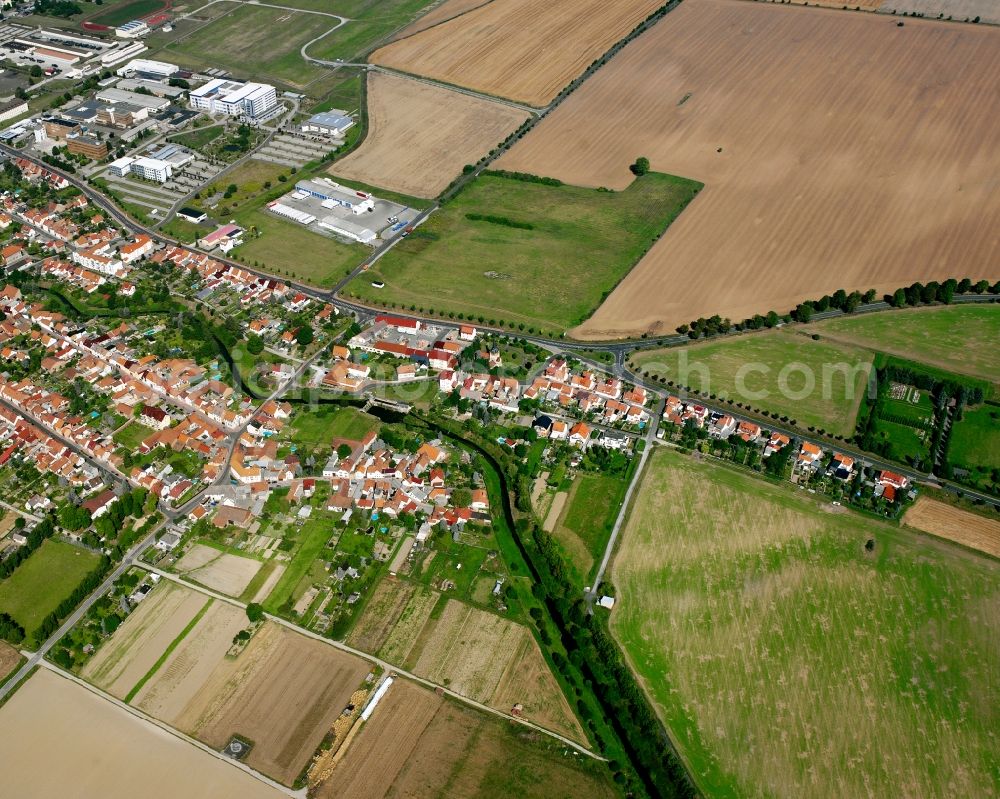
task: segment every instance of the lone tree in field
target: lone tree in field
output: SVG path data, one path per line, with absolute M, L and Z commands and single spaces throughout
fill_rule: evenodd
M 255 623 L 264 619 L 264 612 L 262 606 L 258 603 L 250 602 L 246 608 L 246 614 L 250 622 Z
M 648 173 L 650 169 L 650 163 L 648 158 L 644 157 L 640 157 L 629 167 L 632 173 L 637 176 L 642 176 Z

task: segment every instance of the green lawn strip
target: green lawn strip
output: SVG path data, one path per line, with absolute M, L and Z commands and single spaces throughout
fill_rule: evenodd
M 724 398 L 795 420 L 800 427 L 822 428 L 833 434 L 848 435 L 854 432 L 858 406 L 866 388 L 867 366 L 873 362 L 873 354 L 861 348 L 811 338 L 792 331 L 774 330 L 685 346 L 640 352 L 633 359 L 638 372 L 663 377 L 677 386 L 687 386 L 705 396 Z
M 292 600 L 299 584 L 309 571 L 332 534 L 333 530 L 332 520 L 328 518 L 311 518 L 299 528 L 298 547 L 281 577 L 263 604 L 268 613 L 279 613 L 283 605 Z
M 466 315 L 471 318 L 509 322 L 555 333 L 584 321 L 641 258 L 701 187 L 697 182 L 651 172 L 635 181 L 624 191 L 614 192 L 563 185 L 556 186 L 490 174 L 482 175 L 389 252 L 372 269 L 349 284 L 347 292 L 372 303 Z M 376 278 L 386 284 L 381 290 L 370 285 Z
M 215 600 L 210 597 L 198 612 L 170 644 L 149 670 L 124 697 L 124 701 L 127 705 L 154 675 L 178 646 L 204 616 Z
M 336 5 L 336 12 L 349 18 L 350 22 L 311 46 L 308 51 L 310 56 L 326 60 L 341 59 L 351 61 L 366 53 L 396 30 L 404 27 L 417 18 L 425 7 L 431 5 L 431 0 L 346 0 Z M 292 4 L 298 7 L 312 7 L 320 0 L 293 0 Z
M 808 329 L 824 336 L 857 344 L 943 369 L 996 382 L 1000 379 L 1000 349 L 995 345 L 1000 339 L 1000 307 L 995 304 L 978 304 L 895 310 L 854 316 L 845 316 L 812 324 Z
M 93 569 L 99 560 L 98 555 L 63 541 L 48 539 L 17 568 L 11 576 L 0 582 L 0 611 L 8 613 L 26 630 L 29 638 L 25 645 L 33 644 L 30 638 L 41 623 L 76 587 Z
M 253 601 L 257 593 L 262 587 L 271 575 L 277 566 L 277 562 L 272 559 L 264 561 L 261 567 L 248 584 L 246 588 L 239 597 L 240 601 L 247 602 Z

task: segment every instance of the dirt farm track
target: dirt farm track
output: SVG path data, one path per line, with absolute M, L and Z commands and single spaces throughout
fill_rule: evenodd
M 603 67 L 495 165 L 499 168 L 552 176 L 577 185 L 622 189 L 630 182 L 629 164 L 644 154 L 654 170 L 703 180 L 705 189 L 599 309 L 574 335 L 588 339 L 665 331 L 699 316 L 717 314 L 740 320 L 757 312 L 786 311 L 797 303 L 841 288 L 890 290 L 913 281 L 957 277 L 1000 279 L 1000 95 L 995 87 L 1000 68 L 1000 28 L 964 24 L 893 18 L 881 15 L 728 0 L 687 0 Z

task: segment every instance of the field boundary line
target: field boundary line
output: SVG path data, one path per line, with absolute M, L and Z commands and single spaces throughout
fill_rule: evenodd
M 84 688 L 99 697 L 141 720 L 148 723 L 185 742 L 190 744 L 214 757 L 243 771 L 250 776 L 294 799 L 306 799 L 306 789 L 296 791 L 251 768 L 242 762 L 226 756 L 200 741 L 128 704 L 77 676 L 61 668 L 47 660 L 41 660 L 39 666 Z
M 599 761 L 606 762 L 606 758 L 567 737 L 521 717 L 514 716 L 465 696 L 376 656 L 350 646 L 342 642 L 327 638 L 270 613 L 265 613 L 265 617 L 275 623 L 304 636 L 362 659 L 433 690 L 441 692 L 476 709 L 510 721 L 515 722 L 551 737 L 582 754 Z M 245 609 L 247 604 L 199 585 L 194 585 L 171 573 L 165 572 L 150 564 L 144 562 L 136 564 L 138 568 L 158 574 L 162 577 L 235 606 Z
M 130 703 L 146 684 L 158 671 L 173 652 L 205 615 L 214 602 L 214 598 L 209 598 L 198 612 L 169 644 L 162 654 L 126 695 L 124 699 L 125 704 Z

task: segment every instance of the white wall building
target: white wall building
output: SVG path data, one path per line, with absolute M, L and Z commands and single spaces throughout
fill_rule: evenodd
M 117 75 L 123 77 L 128 77 L 140 73 L 144 74 L 155 75 L 166 78 L 178 71 L 177 65 L 166 62 L 138 58 L 130 60 L 129 62 L 116 70 Z
M 224 114 L 232 116 L 246 116 L 252 118 L 260 117 L 277 105 L 276 89 L 272 85 L 257 83 L 244 83 L 223 79 L 215 79 L 190 92 L 189 104 L 192 109 L 214 114 Z
M 109 172 L 119 177 L 123 177 L 127 175 L 131 172 L 131 166 L 135 159 L 133 157 L 125 156 L 111 162 L 108 169 Z
M 172 164 L 168 161 L 146 157 L 141 157 L 134 160 L 130 166 L 130 172 L 148 180 L 153 180 L 161 183 L 166 181 L 172 176 Z
M 133 39 L 148 35 L 151 31 L 148 24 L 140 20 L 133 20 L 120 26 L 115 29 L 115 33 L 117 37 L 122 38 Z

